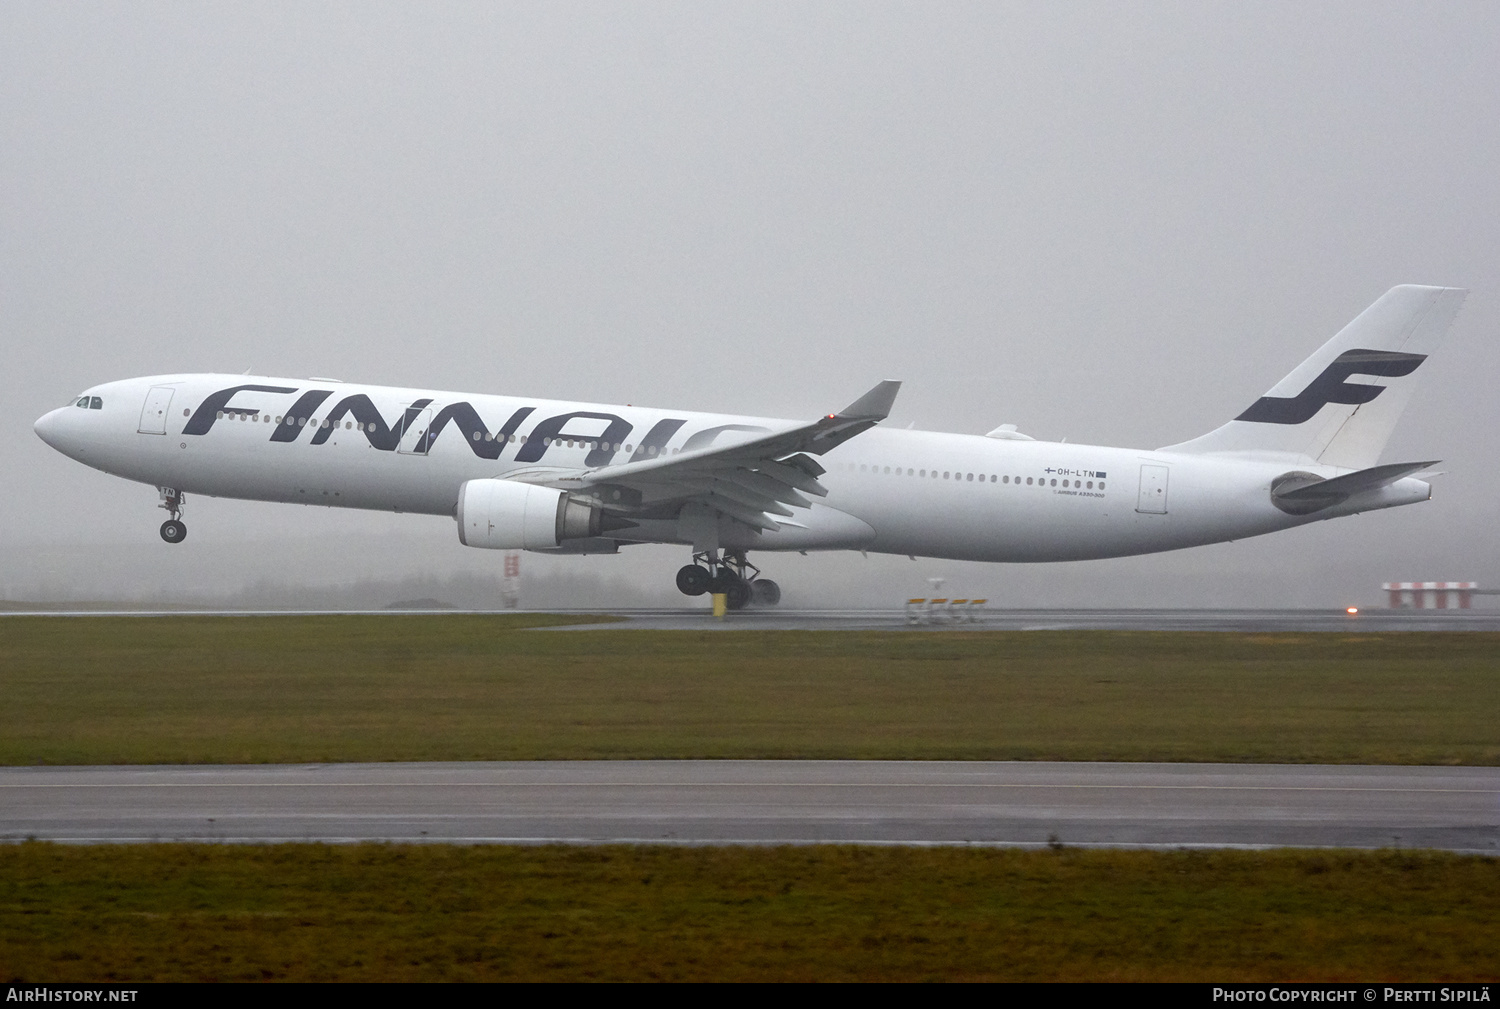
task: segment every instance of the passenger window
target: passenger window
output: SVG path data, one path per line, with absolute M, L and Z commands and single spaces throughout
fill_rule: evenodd
M 1008 484 L 1010 482 L 1010 478 L 1008 475 L 1003 477 L 1002 483 Z
M 972 482 L 974 478 L 974 474 L 969 472 L 966 476 L 967 481 Z
M 1026 484 L 1029 486 L 1033 484 L 1033 478 L 1028 477 L 1027 479 L 1026 477 Z
M 1103 490 L 1105 489 L 1105 484 L 1102 480 L 1098 485 L 1098 489 L 1102 491 Z
M 1057 480 L 1052 478 L 1051 482 L 1051 486 L 1056 486 L 1057 484 Z

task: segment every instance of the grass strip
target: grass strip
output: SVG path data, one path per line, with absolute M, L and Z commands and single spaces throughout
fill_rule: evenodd
M 1299 634 L 1122 632 L 595 631 L 538 633 L 527 628 L 579 619 L 523 615 L 300 615 L 275 617 L 17 618 L 0 619 L 0 764 L 213 763 L 632 758 L 1018 759 L 1495 765 L 1500 761 L 1500 634 Z
M 765 848 L 145 845 L 72 847 L 32 842 L 0 849 L 0 978 L 23 981 L 314 980 L 1050 980 L 1286 981 L 1291 980 L 1493 980 L 1500 976 L 1500 859 L 1437 853 L 1328 851 L 1194 852 L 796 847 Z

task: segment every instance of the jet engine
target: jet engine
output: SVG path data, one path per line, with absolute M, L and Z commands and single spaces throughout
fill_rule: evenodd
M 477 479 L 465 482 L 460 488 L 455 516 L 461 543 L 466 546 L 495 549 L 555 550 L 566 540 L 597 537 L 601 534 L 602 511 L 592 504 L 575 500 L 565 491 L 502 479 Z

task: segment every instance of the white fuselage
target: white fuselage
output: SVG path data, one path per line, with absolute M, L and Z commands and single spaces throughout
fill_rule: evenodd
M 593 470 L 795 427 L 796 421 L 315 381 L 219 375 L 170 375 L 106 383 L 86 392 L 100 407 L 66 406 L 39 419 L 35 430 L 52 446 L 87 465 L 128 479 L 197 495 L 453 516 L 461 485 L 474 479 Z M 1409 477 L 1310 516 L 1288 515 L 1271 502 L 1271 482 L 1289 470 L 1286 459 L 1184 454 L 875 427 L 820 456 L 827 495 L 774 532 L 729 531 L 723 546 L 767 550 L 851 549 L 983 561 L 1061 561 L 1140 554 L 1253 536 L 1340 515 L 1427 499 L 1429 485 Z M 609 536 L 619 542 L 690 542 L 672 516 L 661 515 Z M 1347 472 L 1307 461 L 1298 468 L 1325 478 Z

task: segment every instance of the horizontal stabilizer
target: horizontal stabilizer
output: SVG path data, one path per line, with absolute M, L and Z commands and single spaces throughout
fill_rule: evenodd
M 1329 479 L 1323 479 L 1309 473 L 1287 473 L 1272 483 L 1272 502 L 1285 513 L 1300 515 L 1310 514 L 1341 503 L 1359 493 L 1386 486 L 1436 464 L 1437 460 L 1390 464 L 1370 468 Z

